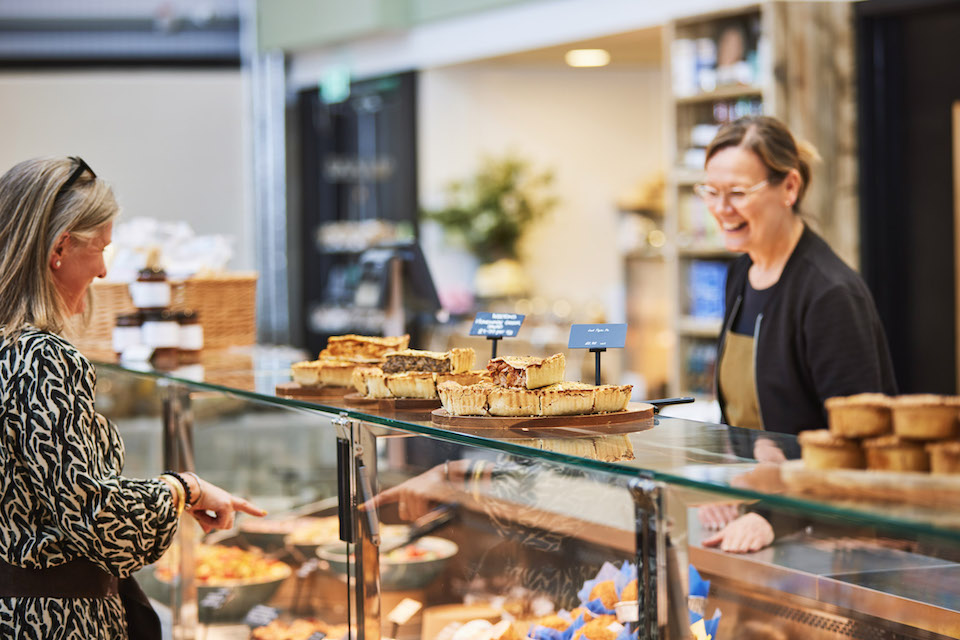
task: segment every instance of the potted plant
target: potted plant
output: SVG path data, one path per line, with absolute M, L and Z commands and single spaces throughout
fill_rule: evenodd
M 530 225 L 546 216 L 558 203 L 550 191 L 554 178 L 552 171 L 534 171 L 529 162 L 513 154 L 483 157 L 476 174 L 464 180 L 453 181 L 445 188 L 445 207 L 435 210 L 423 211 L 423 218 L 437 222 L 442 227 L 447 238 L 469 250 L 481 263 L 477 276 L 477 294 L 483 297 L 520 294 L 526 285 L 519 262 L 519 242 Z

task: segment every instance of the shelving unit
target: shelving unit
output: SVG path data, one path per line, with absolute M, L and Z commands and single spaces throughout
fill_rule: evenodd
M 702 179 L 705 148 L 720 124 L 744 115 L 768 114 L 783 120 L 797 136 L 811 142 L 819 151 L 824 161 L 814 168 L 814 179 L 805 201 L 806 209 L 821 217 L 808 221 L 850 264 L 857 266 L 856 146 L 853 101 L 852 23 L 849 3 L 764 2 L 726 11 L 679 19 L 665 26 L 664 57 L 668 61 L 666 118 L 668 135 L 667 177 L 663 228 L 667 239 L 663 252 L 672 327 L 668 395 L 693 395 L 705 400 L 713 400 L 713 368 L 723 306 L 723 277 L 716 277 L 737 256 L 725 250 L 713 219 L 693 192 L 693 186 Z

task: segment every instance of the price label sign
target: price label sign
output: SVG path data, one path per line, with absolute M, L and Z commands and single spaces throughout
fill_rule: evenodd
M 571 326 L 568 348 L 597 349 L 604 349 L 623 348 L 626 342 L 627 324 L 623 323 L 616 324 L 575 324 Z
M 511 337 L 516 337 L 526 315 L 520 314 L 499 313 L 487 312 L 480 312 L 476 316 L 473 324 L 469 333 L 471 336 L 494 337 L 498 338 Z

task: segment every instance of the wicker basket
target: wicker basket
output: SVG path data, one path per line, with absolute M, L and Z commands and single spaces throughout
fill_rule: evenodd
M 256 321 L 255 314 L 257 277 L 255 273 L 230 273 L 209 277 L 198 277 L 172 282 L 171 310 L 191 309 L 197 313 L 204 330 L 204 347 L 208 349 L 250 345 L 256 342 Z M 83 353 L 103 355 L 112 353 L 112 335 L 117 315 L 136 311 L 126 283 L 96 281 L 90 286 L 93 293 L 93 312 L 88 324 L 82 327 L 71 327 L 64 333 Z

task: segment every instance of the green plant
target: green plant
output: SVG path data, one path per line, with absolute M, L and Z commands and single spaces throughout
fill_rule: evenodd
M 482 261 L 489 262 L 502 258 L 517 258 L 519 240 L 529 225 L 547 215 L 557 205 L 557 199 L 549 193 L 555 177 L 551 171 L 534 172 L 527 161 L 511 154 L 500 157 L 484 156 L 476 174 L 466 180 L 450 182 L 445 189 L 446 205 L 442 209 L 422 212 L 424 218 L 438 222 L 448 235 L 461 243 Z

